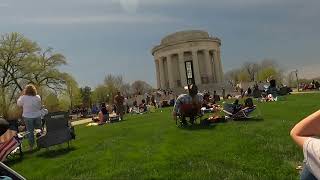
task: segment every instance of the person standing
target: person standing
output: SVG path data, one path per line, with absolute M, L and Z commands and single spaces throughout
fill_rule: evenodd
M 120 116 L 120 120 L 123 120 L 124 110 L 124 98 L 121 94 L 119 90 L 117 93 L 117 94 L 114 99 L 114 102 L 116 106 L 116 114 Z
M 222 96 L 224 100 L 226 99 L 226 95 L 225 88 L 222 88 Z
M 26 86 L 24 90 L 22 91 L 22 95 L 19 97 L 17 101 L 17 105 L 22 108 L 23 113 L 22 114 L 22 118 L 26 124 L 26 128 L 29 133 L 28 136 L 29 146 L 29 150 L 32 150 L 35 142 L 34 137 L 34 129 L 37 128 L 41 128 L 41 119 L 42 111 L 41 113 L 42 108 L 42 104 L 41 99 L 39 95 L 37 95 L 37 91 L 35 87 L 35 86 L 30 84 Z

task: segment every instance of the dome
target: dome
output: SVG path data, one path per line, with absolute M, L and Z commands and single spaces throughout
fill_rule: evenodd
M 181 41 L 193 40 L 198 39 L 205 39 L 210 38 L 209 33 L 204 31 L 198 30 L 190 30 L 186 31 L 182 31 L 171 34 L 165 37 L 161 40 L 161 45 L 166 44 L 173 43 Z

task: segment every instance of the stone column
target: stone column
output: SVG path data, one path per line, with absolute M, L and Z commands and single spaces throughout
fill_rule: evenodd
M 192 53 L 192 59 L 193 65 L 194 77 L 195 83 L 196 85 L 200 85 L 201 83 L 201 77 L 199 69 L 199 65 L 197 53 L 197 50 L 193 50 Z
M 212 76 L 213 72 L 212 71 L 211 60 L 209 52 L 209 50 L 203 50 L 204 54 L 204 57 L 206 69 L 206 73 L 208 77 L 208 82 L 211 83 L 213 81 Z
M 163 57 L 159 58 L 159 65 L 160 77 L 160 81 L 161 89 L 166 89 L 165 86 L 165 76 L 164 67 L 163 58 L 161 58 Z
M 184 52 L 180 52 L 179 54 L 178 52 L 178 56 L 179 68 L 180 76 L 181 86 L 183 87 L 187 85 L 186 76 L 185 65 L 184 56 Z
M 169 55 L 166 57 L 167 61 L 168 76 L 169 84 L 169 88 L 171 89 L 175 88 L 175 84 L 173 74 L 172 68 L 173 70 L 172 63 L 171 55 Z
M 216 83 L 217 81 L 216 72 L 215 68 L 215 64 L 214 61 L 215 63 L 215 58 L 214 51 L 210 50 L 211 51 L 208 51 L 212 53 L 208 55 L 210 55 L 210 66 L 212 70 L 212 74 L 213 78 L 211 79 L 213 79 L 213 83 Z
M 157 59 L 155 59 L 156 74 L 157 82 L 157 88 L 161 88 L 160 77 L 159 64 L 159 60 Z
M 219 70 L 220 78 L 220 82 L 223 82 L 223 73 L 221 59 L 221 54 L 219 49 L 217 52 L 218 58 Z
M 213 50 L 214 62 L 213 61 L 214 65 L 214 69 L 216 77 L 216 82 L 219 83 L 221 82 L 220 70 L 219 65 L 219 59 L 218 54 L 216 50 Z

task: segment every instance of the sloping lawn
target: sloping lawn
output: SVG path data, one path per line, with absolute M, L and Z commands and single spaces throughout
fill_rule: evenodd
M 284 101 L 257 104 L 264 120 L 238 121 L 217 124 L 209 127 L 177 128 L 171 118 L 171 108 L 164 109 L 151 114 L 127 116 L 126 121 L 94 127 L 76 126 L 76 132 L 77 136 L 70 151 L 65 150 L 66 145 L 50 148 L 48 152 L 44 149 L 31 153 L 26 153 L 22 161 L 16 161 L 8 162 L 11 167 L 29 179 L 136 179 L 242 179 L 298 179 L 299 173 L 295 169 L 297 165 L 301 165 L 303 158 L 302 153 L 289 137 L 289 133 L 294 124 L 304 117 L 320 108 L 320 94 L 288 95 Z

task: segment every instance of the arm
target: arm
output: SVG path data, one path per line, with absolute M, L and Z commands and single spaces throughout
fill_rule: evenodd
M 24 106 L 23 105 L 23 99 L 22 101 L 23 97 L 22 99 L 23 96 L 20 96 L 17 101 L 17 105 L 20 107 Z
M 302 148 L 304 143 L 307 139 L 308 138 L 314 136 L 320 136 L 320 110 L 317 111 L 304 119 L 294 126 L 295 127 L 291 130 L 290 134 L 293 140 Z
M 176 120 L 177 118 L 177 113 L 180 108 L 181 102 L 181 101 L 178 97 L 177 100 L 176 100 L 172 114 L 173 116 L 173 120 Z

